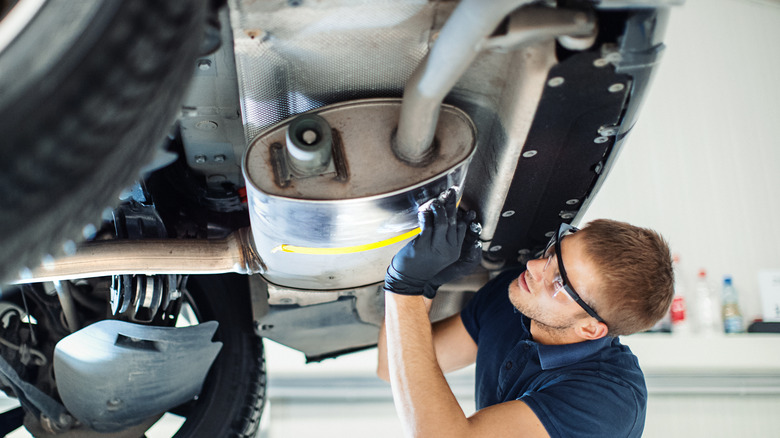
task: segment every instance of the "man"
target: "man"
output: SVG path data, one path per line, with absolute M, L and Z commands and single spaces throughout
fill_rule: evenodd
M 422 219 L 422 233 L 395 256 L 387 273 L 385 326 L 380 334 L 378 375 L 391 382 L 395 404 L 407 435 L 418 437 L 641 437 L 644 425 L 647 391 L 636 357 L 616 338 L 649 328 L 666 313 L 673 297 L 673 277 L 669 247 L 657 233 L 620 222 L 599 220 L 580 230 L 563 224 L 542 257 L 528 262 L 525 269 L 504 272 L 484 286 L 461 313 L 430 326 L 428 315 L 431 297 L 437 286 L 450 279 L 474 260 L 479 247 L 467 231 L 474 214 L 458 214 L 453 189 L 441 200 L 434 202 Z M 443 375 L 476 362 L 476 414 L 465 417 Z

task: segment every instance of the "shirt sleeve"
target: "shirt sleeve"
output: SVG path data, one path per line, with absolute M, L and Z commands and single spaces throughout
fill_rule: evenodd
M 542 389 L 524 394 L 517 399 L 523 401 L 535 412 L 551 437 L 642 437 L 646 413 L 646 400 L 644 395 L 622 382 L 606 378 L 598 373 L 583 373 L 576 375 L 568 375 L 563 380 L 551 382 Z

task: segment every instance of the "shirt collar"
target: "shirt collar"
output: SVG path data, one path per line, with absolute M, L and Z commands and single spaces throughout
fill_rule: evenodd
M 579 343 L 559 345 L 546 345 L 535 342 L 530 335 L 530 318 L 522 314 L 521 322 L 525 330 L 528 340 L 535 343 L 538 347 L 538 353 L 540 360 L 541 368 L 545 370 L 557 368 L 573 364 L 578 362 L 596 353 L 607 346 L 611 345 L 613 338 L 608 335 L 597 340 L 585 341 Z
M 560 345 L 548 345 L 538 344 L 538 350 L 541 366 L 543 370 L 551 369 L 566 366 L 580 361 L 598 352 L 612 343 L 612 337 L 606 336 L 597 340 L 585 341 L 579 343 Z

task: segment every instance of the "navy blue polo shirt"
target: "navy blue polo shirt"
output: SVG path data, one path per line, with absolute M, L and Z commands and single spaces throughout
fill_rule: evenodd
M 542 345 L 533 341 L 530 331 L 530 319 L 518 312 L 508 299 L 508 286 L 523 270 L 511 270 L 503 273 L 484 286 L 460 313 L 465 327 L 478 346 L 476 365 L 476 399 L 477 409 L 512 400 L 522 400 L 530 407 L 545 427 L 551 437 L 641 437 L 645 421 L 647 393 L 644 378 L 636 357 L 616 338 L 607 337 L 597 340 L 565 345 Z

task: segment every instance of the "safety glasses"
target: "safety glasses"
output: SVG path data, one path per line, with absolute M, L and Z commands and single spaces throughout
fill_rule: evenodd
M 560 244 L 563 237 L 568 234 L 572 234 L 580 230 L 566 223 L 562 223 L 559 228 L 557 233 L 553 235 L 545 250 L 544 255 L 547 259 L 544 269 L 545 271 L 550 264 L 554 255 L 557 259 L 559 273 L 554 277 L 552 285 L 554 290 L 553 298 L 558 294 L 563 291 L 574 301 L 591 316 L 600 322 L 606 323 L 580 296 L 573 288 L 568 280 L 562 258 Z

